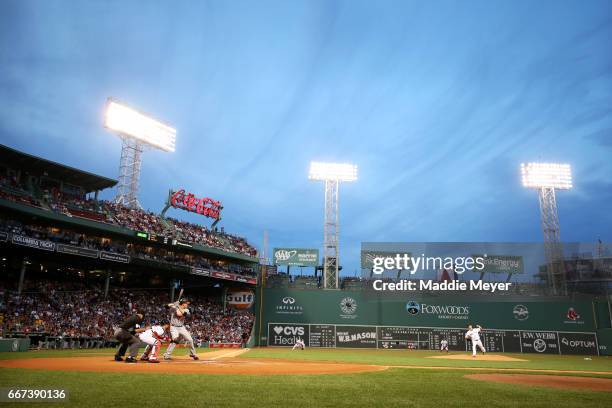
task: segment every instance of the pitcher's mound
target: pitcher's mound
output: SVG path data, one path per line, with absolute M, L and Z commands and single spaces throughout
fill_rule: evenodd
M 541 375 L 505 374 L 471 374 L 464 377 L 482 381 L 488 381 L 500 383 L 504 383 L 517 384 L 529 386 L 539 386 L 566 389 L 591 390 L 598 391 L 605 391 L 612 392 L 612 379 L 606 378 L 581 377 L 571 376 Z
M 515 361 L 519 362 L 523 361 L 528 361 L 530 360 L 521 359 L 508 356 L 487 353 L 483 355 L 479 354 L 475 359 L 469 354 L 448 354 L 437 356 L 432 356 L 427 358 L 447 359 L 454 360 L 462 360 L 485 361 L 493 361 L 510 362 Z

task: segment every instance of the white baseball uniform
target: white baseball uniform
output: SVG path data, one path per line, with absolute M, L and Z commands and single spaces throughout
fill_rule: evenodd
M 440 344 L 441 346 L 440 350 L 443 351 L 448 351 L 448 341 L 446 340 L 441 340 Z
M 301 339 L 297 339 L 292 349 L 292 350 L 296 350 L 294 349 L 299 348 L 303 350 L 305 349 L 305 344 L 303 340 Z
M 481 329 L 479 328 L 473 328 L 466 333 L 466 337 L 470 336 L 472 343 L 472 350 L 473 352 L 472 354 L 475 358 L 477 351 L 477 346 L 484 353 L 486 352 L 480 338 L 480 333 Z
M 147 345 L 141 359 L 157 360 L 157 356 L 159 351 L 161 347 L 161 340 L 164 336 L 165 332 L 162 326 L 156 325 L 143 332 L 139 335 L 139 339 Z

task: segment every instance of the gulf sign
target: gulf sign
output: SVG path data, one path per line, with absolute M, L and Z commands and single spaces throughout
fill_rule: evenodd
M 228 305 L 236 309 L 242 310 L 251 308 L 254 302 L 255 296 L 253 291 L 249 289 L 230 289 L 226 294 L 226 301 Z

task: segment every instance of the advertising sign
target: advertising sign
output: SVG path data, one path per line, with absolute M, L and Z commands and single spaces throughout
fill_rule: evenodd
M 186 193 L 184 189 L 179 190 L 171 193 L 169 203 L 172 207 L 181 209 L 203 215 L 207 217 L 219 220 L 221 216 L 220 213 L 223 208 L 221 202 L 212 199 L 207 197 L 201 198 L 197 198 L 193 193 Z
M 474 272 L 483 273 L 492 273 L 515 274 L 520 274 L 524 273 L 524 265 L 522 256 L 496 255 L 487 254 L 486 256 L 482 254 L 471 255 L 475 259 L 478 257 L 482 258 L 484 265 L 484 269 L 480 270 L 474 269 Z
M 598 351 L 596 335 L 593 333 L 584 333 L 558 332 L 559 339 L 560 351 L 561 354 L 572 354 L 593 355 L 597 355 Z
M 377 328 L 374 326 L 336 326 L 336 347 L 359 348 L 377 348 Z
M 274 248 L 274 265 L 280 265 L 299 266 L 308 267 L 318 267 L 319 253 L 318 249 L 290 248 Z
M 74 255 L 87 257 L 94 258 L 99 258 L 99 251 L 87 248 L 85 248 L 69 245 L 61 244 L 57 244 L 56 250 L 59 252 Z
M 227 305 L 236 309 L 242 310 L 251 308 L 254 302 L 255 296 L 253 290 L 249 289 L 229 289 L 226 294 L 226 299 Z
M 545 354 L 559 354 L 559 350 L 557 332 L 531 331 L 521 331 L 521 347 L 523 352 L 527 352 Z
M 309 347 L 309 325 L 305 324 L 268 324 L 268 346 L 293 346 L 298 339 L 302 339 L 305 343 Z
M 12 235 L 12 243 L 19 245 L 26 246 L 42 250 L 51 251 L 55 251 L 55 243 L 52 242 L 29 237 L 20 235 Z
M 128 263 L 130 262 L 130 258 L 128 255 L 109 252 L 104 251 L 100 251 L 100 259 L 111 261 L 115 262 Z

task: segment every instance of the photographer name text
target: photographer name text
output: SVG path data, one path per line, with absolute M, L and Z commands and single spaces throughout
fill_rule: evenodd
M 379 291 L 484 291 L 493 293 L 497 291 L 508 291 L 513 283 L 507 282 L 484 282 L 480 280 L 460 281 L 456 280 L 448 281 L 418 280 L 401 280 L 397 282 L 386 282 L 380 279 L 372 281 L 373 289 Z

